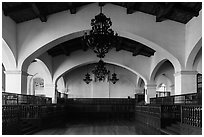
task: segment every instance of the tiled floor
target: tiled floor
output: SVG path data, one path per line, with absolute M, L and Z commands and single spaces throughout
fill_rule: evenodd
M 136 122 L 126 121 L 104 121 L 102 122 L 74 122 L 65 124 L 64 126 L 53 128 L 48 129 L 37 132 L 35 135 L 153 135 L 157 134 L 157 135 L 161 134 L 160 132 L 150 127 L 140 124 Z

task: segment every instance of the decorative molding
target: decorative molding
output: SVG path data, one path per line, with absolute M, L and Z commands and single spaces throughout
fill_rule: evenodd
M 175 77 L 181 75 L 197 75 L 198 72 L 196 71 L 178 71 L 180 72 L 176 72 L 174 75 Z
M 155 84 L 148 84 L 144 86 L 145 88 L 146 89 L 151 88 L 155 88 L 156 90 L 157 85 Z

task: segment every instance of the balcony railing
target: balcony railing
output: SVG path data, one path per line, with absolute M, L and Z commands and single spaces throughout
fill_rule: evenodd
M 203 99 L 199 96 L 203 96 L 199 93 L 192 93 L 190 94 L 177 95 L 162 97 L 150 98 L 150 104 L 159 104 L 163 105 L 178 104 L 201 104 L 202 102 L 201 100 Z
M 36 104 L 40 105 L 51 104 L 52 102 L 52 98 L 38 96 L 30 95 L 17 94 L 13 93 L 2 92 L 2 105 L 11 105 L 26 104 Z
M 184 124 L 190 125 L 196 127 L 200 127 L 201 129 L 202 125 L 202 106 L 200 105 L 184 105 L 182 106 L 181 107 L 181 123 Z

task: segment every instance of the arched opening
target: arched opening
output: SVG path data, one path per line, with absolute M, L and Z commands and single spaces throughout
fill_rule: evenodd
M 154 76 L 152 74 L 152 80 L 156 83 L 157 87 L 157 91 L 158 95 L 161 94 L 168 96 L 170 95 L 174 95 L 174 73 L 175 71 L 173 66 L 171 62 L 167 60 L 164 60 L 159 63 L 158 63 L 153 72 L 155 73 Z M 160 91 L 161 87 L 161 85 L 165 85 L 165 91 Z
M 92 73 L 93 68 L 95 67 L 96 63 L 89 63 L 91 64 L 87 64 L 76 67 L 66 72 L 58 78 L 57 82 L 57 84 L 59 80 L 63 78 L 64 79 L 65 87 L 64 91 L 68 91 L 68 94 L 69 98 L 125 98 L 129 97 L 134 98 L 135 94 L 140 91 L 137 91 L 136 88 L 137 78 L 138 76 L 132 72 L 126 69 L 116 65 L 108 63 L 106 63 L 106 68 L 110 71 L 110 75 L 108 76 L 106 77 L 105 81 L 97 81 Z M 112 76 L 111 75 L 111 74 L 115 72 L 116 73 L 119 80 L 114 84 L 107 78 Z M 86 84 L 83 80 L 85 77 L 86 72 L 87 74 L 88 72 L 91 76 L 92 81 L 88 84 Z
M 45 64 L 41 60 L 37 59 L 36 59 L 31 62 L 31 63 L 28 67 L 27 71 L 28 75 L 27 80 L 27 94 L 30 95 L 46 96 L 47 95 L 47 91 L 44 90 L 44 86 L 45 88 L 46 84 L 50 84 L 52 82 L 51 77 L 51 76 L 50 72 Z
M 37 77 L 33 79 L 33 95 L 40 96 L 45 96 L 44 89 L 44 79 L 40 77 Z

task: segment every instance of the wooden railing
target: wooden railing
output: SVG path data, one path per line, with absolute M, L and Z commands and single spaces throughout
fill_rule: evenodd
M 163 128 L 170 125 L 174 123 L 181 122 L 181 105 L 177 104 L 179 105 L 176 104 L 174 105 L 161 105 L 161 127 Z
M 202 126 L 202 106 L 200 105 L 182 105 L 181 108 L 181 123 L 184 124 L 190 125 L 192 126 L 201 128 Z
M 30 95 L 17 94 L 13 93 L 2 92 L 2 105 L 10 105 L 25 104 L 37 104 L 39 105 L 52 104 L 52 100 L 51 98 L 38 96 Z
M 136 106 L 135 111 L 135 120 L 144 124 L 146 124 L 158 129 L 161 127 L 161 107 L 159 106 L 151 106 L 147 105 L 145 106 Z
M 175 95 L 171 96 L 163 97 L 150 98 L 150 104 L 159 104 L 163 105 L 178 104 L 201 104 L 202 102 L 200 96 L 203 96 L 199 93 L 193 93 L 189 94 Z
M 10 133 L 10 134 L 18 132 L 19 128 L 19 114 L 20 116 L 19 106 L 17 105 L 3 105 L 2 108 L 2 132 L 3 134 L 7 134 Z
M 54 124 L 64 121 L 66 114 L 66 110 L 63 105 L 50 104 L 48 105 L 26 105 L 23 104 L 19 105 L 2 105 L 2 134 L 21 134 L 21 121 L 24 120 L 31 121 L 30 125 L 31 124 L 35 124 L 36 126 L 45 128 Z M 37 126 L 36 124 L 37 122 Z

